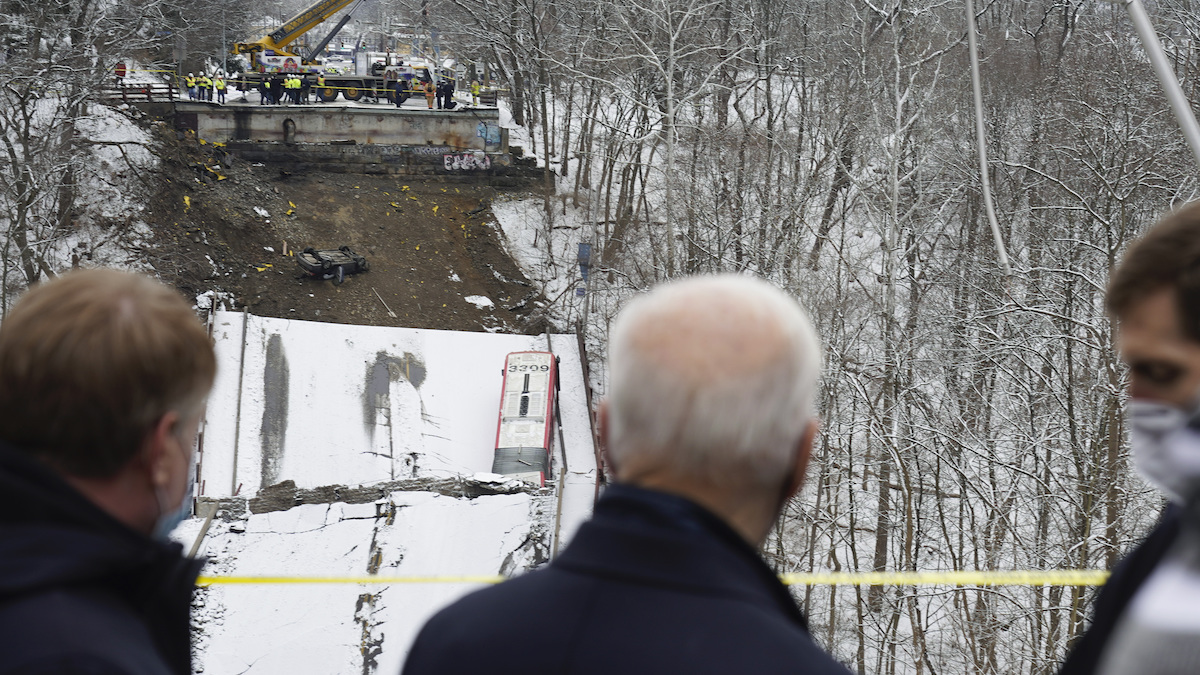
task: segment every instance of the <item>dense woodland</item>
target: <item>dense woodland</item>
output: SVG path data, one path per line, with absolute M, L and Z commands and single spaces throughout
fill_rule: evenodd
M 1123 248 L 1162 212 L 1197 195 L 1196 170 L 1121 6 L 1098 0 L 998 0 L 977 2 L 990 177 L 1012 276 L 1003 274 L 984 211 L 976 155 L 964 2 L 937 0 L 434 0 L 380 1 L 370 11 L 395 12 L 438 28 L 448 44 L 501 82 L 515 121 L 531 130 L 529 147 L 548 167 L 543 200 L 546 232 L 565 227 L 596 248 L 587 309 L 570 294 L 559 299 L 599 354 L 619 300 L 672 276 L 715 271 L 744 271 L 770 278 L 795 294 L 811 312 L 825 344 L 827 362 L 820 399 L 823 428 L 806 491 L 790 505 L 765 552 L 779 571 L 1086 569 L 1111 567 L 1156 517 L 1162 501 L 1132 473 L 1123 426 L 1123 369 L 1114 357 L 1112 325 L 1102 312 L 1102 289 Z M 0 298 L 47 273 L 38 246 L 70 223 L 82 141 L 71 129 L 95 84 L 134 44 L 170 67 L 218 43 L 215 11 L 198 18 L 167 2 L 2 1 L 6 61 L 0 65 L 0 207 L 5 217 Z M 1092 590 L 1068 587 L 1001 587 L 987 590 L 925 587 L 797 588 L 817 639 L 859 673 L 1049 673 L 1086 624 Z M 1189 0 L 1146 3 L 1191 100 L 1198 100 L 1200 9 Z
M 439 6 L 470 52 L 486 54 L 508 84 L 515 119 L 530 126 L 536 153 L 552 168 L 561 203 L 546 196 L 547 227 L 579 226 L 579 239 L 594 243 L 601 270 L 592 276 L 588 337 L 599 347 L 617 299 L 677 275 L 716 271 L 748 271 L 777 281 L 810 308 L 825 344 L 827 361 L 821 398 L 823 429 L 807 491 L 791 505 L 765 552 L 780 571 L 1108 569 L 1153 522 L 1162 503 L 1131 470 L 1123 426 L 1122 372 L 1101 302 L 1109 272 L 1129 241 L 1171 206 L 1196 197 L 1195 168 L 1122 7 L 1104 2 L 1003 0 L 977 4 L 990 177 L 1013 275 L 1004 276 L 982 206 L 968 62 L 965 3 L 928 0 L 823 2 L 800 0 L 621 0 L 611 3 L 534 0 L 456 0 Z M 1002 587 L 982 591 L 941 587 L 813 587 L 797 591 L 819 640 L 859 673 L 1049 673 L 1086 624 L 1092 590 L 1068 587 Z M 1147 4 L 1191 100 L 1197 100 L 1199 6 L 1175 0 Z

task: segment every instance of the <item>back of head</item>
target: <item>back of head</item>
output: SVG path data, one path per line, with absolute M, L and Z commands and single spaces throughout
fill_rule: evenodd
M 1120 264 L 1112 274 L 1106 296 L 1106 305 L 1111 314 L 1120 318 L 1134 305 L 1156 291 L 1170 287 L 1177 291 L 1180 320 L 1185 333 L 1192 339 L 1200 343 L 1200 200 L 1186 205 L 1165 216 L 1129 248 Z
M 101 478 L 113 475 L 138 452 L 143 437 L 164 414 L 176 410 L 184 419 L 198 415 L 215 376 L 215 359 L 211 340 L 190 306 L 178 293 L 147 277 L 112 270 L 97 269 L 73 272 L 30 289 L 0 323 L 0 439 L 33 454 L 61 472 L 82 477 Z
M 611 331 L 609 345 L 609 453 L 622 480 L 635 480 L 642 472 L 658 472 L 719 487 L 777 486 L 795 462 L 796 446 L 813 416 L 813 397 L 820 366 L 819 344 L 807 316 L 791 297 L 764 281 L 750 277 L 725 275 L 691 278 L 666 284 L 632 301 L 620 313 Z

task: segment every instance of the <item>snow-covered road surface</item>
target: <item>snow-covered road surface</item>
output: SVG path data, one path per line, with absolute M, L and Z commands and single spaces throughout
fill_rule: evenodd
M 590 511 L 595 491 L 596 463 L 577 343 L 574 335 L 532 336 L 357 326 L 258 317 L 217 311 L 212 327 L 220 369 L 207 410 L 197 490 L 204 504 L 216 499 L 243 515 L 215 521 L 200 550 L 212 558 L 206 575 L 355 577 L 478 576 L 519 573 L 551 556 L 557 535 L 562 546 Z M 328 673 L 397 672 L 417 630 L 434 611 L 477 586 L 469 584 L 319 584 L 219 585 L 201 590 L 196 612 L 198 673 Z M 509 351 L 546 350 L 549 343 L 560 358 L 562 439 L 567 469 L 561 488 L 524 486 L 490 475 L 504 357 Z M 189 546 L 201 528 L 197 517 L 178 528 L 175 537 Z M 562 454 L 556 449 L 554 477 L 560 476 Z

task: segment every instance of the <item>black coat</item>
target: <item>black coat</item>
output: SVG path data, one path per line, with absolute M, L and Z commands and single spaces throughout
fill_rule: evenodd
M 94 505 L 46 467 L 0 442 L 0 675 L 189 675 L 191 671 L 190 604 L 196 576 L 202 563 L 183 558 L 180 545 L 160 543 L 127 527 Z
M 404 669 L 405 675 L 488 673 L 492 675 L 681 673 L 802 673 L 814 675 L 847 675 L 847 671 L 814 643 L 793 598 L 752 547 L 717 517 L 685 499 L 617 484 L 609 488 L 567 548 L 548 567 L 472 594 L 441 611 L 426 624 L 413 646 Z
M 1144 541 L 1117 565 L 1096 599 L 1091 625 L 1069 653 L 1060 670 L 1058 675 L 1089 675 L 1095 672 L 1105 647 L 1122 614 L 1136 593 L 1162 559 L 1179 534 L 1181 511 L 1172 506 L 1164 514 L 1158 525 L 1154 528 Z

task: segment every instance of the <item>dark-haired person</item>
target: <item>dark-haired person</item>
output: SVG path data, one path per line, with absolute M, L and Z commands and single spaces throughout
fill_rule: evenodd
M 468 596 L 432 617 L 418 636 L 405 664 L 405 675 L 473 675 L 482 669 L 493 675 L 783 674 L 848 675 L 846 670 L 816 645 L 792 596 L 757 552 L 786 503 L 802 485 L 816 428 L 813 398 L 820 369 L 821 348 L 808 318 L 793 298 L 766 282 L 749 277 L 728 275 L 690 278 L 663 285 L 629 303 L 618 316 L 610 335 L 608 399 L 600 410 L 600 428 L 616 479 L 563 552 L 545 568 Z
M 1060 670 L 1061 675 L 1101 674 L 1165 675 L 1200 672 L 1200 201 L 1168 214 L 1131 246 L 1112 277 L 1106 296 L 1106 307 L 1117 322 L 1117 344 L 1122 360 L 1129 366 L 1128 417 L 1132 457 L 1137 470 L 1163 493 L 1171 504 L 1147 539 L 1118 565 L 1097 599 L 1092 626 L 1076 645 Z
M 191 674 L 190 602 L 201 563 L 184 557 L 166 535 L 190 509 L 189 477 L 197 428 L 216 370 L 211 340 L 187 302 L 177 292 L 143 276 L 110 270 L 75 271 L 29 290 L 0 322 L 0 675 L 187 675 Z

